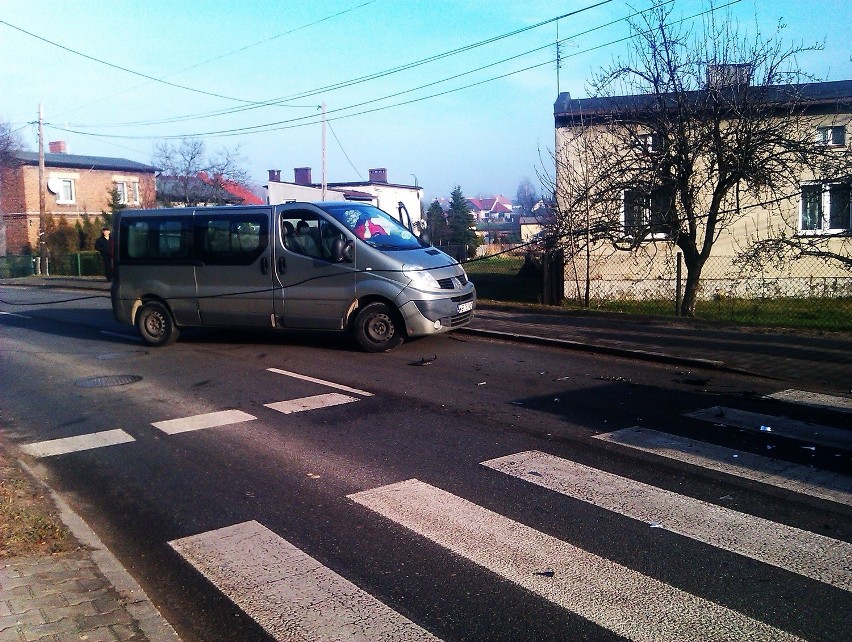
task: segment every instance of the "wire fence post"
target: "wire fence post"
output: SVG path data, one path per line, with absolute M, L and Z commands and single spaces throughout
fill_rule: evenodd
M 676 254 L 676 287 L 675 300 L 676 308 L 675 312 L 677 317 L 681 317 L 682 295 L 682 254 L 679 250 Z
M 76 255 L 77 272 L 77 276 L 82 276 L 81 254 L 78 252 Z

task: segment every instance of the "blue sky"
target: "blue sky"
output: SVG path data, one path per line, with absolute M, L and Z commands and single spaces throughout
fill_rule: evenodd
M 527 177 L 539 186 L 538 174 L 552 172 L 553 104 L 558 92 L 555 62 L 556 22 L 391 74 L 380 73 L 531 26 L 597 4 L 600 0 L 559 1 L 441 0 L 200 1 L 166 0 L 0 0 L 0 19 L 19 29 L 0 23 L 0 119 L 20 128 L 26 146 L 37 149 L 35 121 L 40 102 L 44 107 L 47 140 L 66 140 L 71 153 L 122 157 L 149 163 L 154 144 L 172 136 L 199 135 L 210 150 L 239 147 L 254 182 L 264 183 L 269 169 L 280 169 L 284 180 L 292 180 L 293 167 L 312 166 L 314 180 L 319 181 L 322 153 L 319 104 L 325 101 L 328 111 L 327 155 L 330 181 L 366 180 L 368 168 L 387 167 L 390 182 L 422 185 L 428 197 L 447 195 L 457 183 L 468 197 L 501 193 L 514 198 L 519 182 Z M 852 13 L 849 0 L 741 0 L 728 9 L 744 29 L 751 31 L 756 25 L 769 34 L 782 19 L 786 43 L 825 41 L 825 51 L 800 58 L 801 68 L 826 80 L 852 79 Z M 558 21 L 559 38 L 567 38 L 558 87 L 576 97 L 587 96 L 587 82 L 592 73 L 626 51 L 627 25 L 618 19 L 652 4 L 651 0 L 611 1 Z M 707 7 L 701 0 L 675 0 L 675 14 L 689 16 Z

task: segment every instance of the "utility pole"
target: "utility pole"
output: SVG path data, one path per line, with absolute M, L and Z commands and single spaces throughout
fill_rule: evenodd
M 39 191 L 39 230 L 38 234 L 39 252 L 39 273 L 47 275 L 48 271 L 47 258 L 47 251 L 45 233 L 46 202 L 45 187 L 45 169 L 44 146 L 43 111 L 41 102 L 39 106 L 38 131 L 38 144 L 39 164 L 38 169 Z
M 326 104 L 324 100 L 321 105 L 322 113 L 322 201 L 326 201 L 327 189 L 327 155 L 326 132 Z

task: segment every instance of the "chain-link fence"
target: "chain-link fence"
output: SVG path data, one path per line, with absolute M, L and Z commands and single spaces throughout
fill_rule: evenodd
M 100 255 L 96 252 L 79 252 L 61 255 L 48 256 L 48 274 L 67 276 L 99 276 L 104 274 L 104 267 Z M 32 255 L 9 255 L 0 258 L 0 278 L 10 278 L 28 276 L 37 273 L 38 269 L 39 257 Z
M 709 258 L 702 270 L 698 288 L 695 316 L 704 319 L 774 327 L 790 327 L 852 331 L 852 272 L 816 257 L 806 257 L 774 266 L 738 265 L 733 257 L 718 256 Z M 638 260 L 607 261 L 590 271 L 589 307 L 631 313 L 675 315 L 686 279 L 686 268 L 678 269 L 679 258 L 675 255 L 662 257 L 645 262 Z M 571 274 L 572 264 L 566 267 L 566 290 L 570 302 L 575 304 L 585 300 L 585 274 Z
M 807 257 L 773 266 L 741 266 L 730 256 L 710 257 L 703 269 L 697 293 L 696 318 L 770 327 L 806 328 L 837 331 L 852 331 L 852 271 L 815 257 Z M 572 307 L 588 307 L 592 309 L 626 313 L 676 316 L 687 277 L 685 266 L 678 270 L 679 257 L 675 254 L 663 253 L 655 257 L 639 257 L 624 253 L 607 257 L 570 257 L 565 260 L 565 304 Z M 544 253 L 532 251 L 528 245 L 468 261 L 464 266 L 481 299 L 541 304 L 543 297 L 543 267 Z
M 464 263 L 463 266 L 470 280 L 475 283 L 478 298 L 507 302 L 541 303 L 543 270 L 542 270 L 541 253 L 534 254 L 526 247 L 520 247 L 515 250 L 506 247 L 496 249 L 494 254 L 478 257 Z

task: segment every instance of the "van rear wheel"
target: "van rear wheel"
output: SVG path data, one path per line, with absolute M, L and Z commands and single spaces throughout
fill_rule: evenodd
M 368 352 L 386 352 L 400 345 L 404 339 L 401 323 L 389 306 L 383 303 L 375 302 L 365 306 L 357 313 L 354 324 L 354 331 L 356 339 L 361 347 Z
M 176 341 L 179 335 L 179 330 L 175 324 L 167 307 L 158 301 L 153 301 L 144 304 L 137 314 L 136 325 L 142 339 L 147 345 L 155 347 L 168 345 Z

